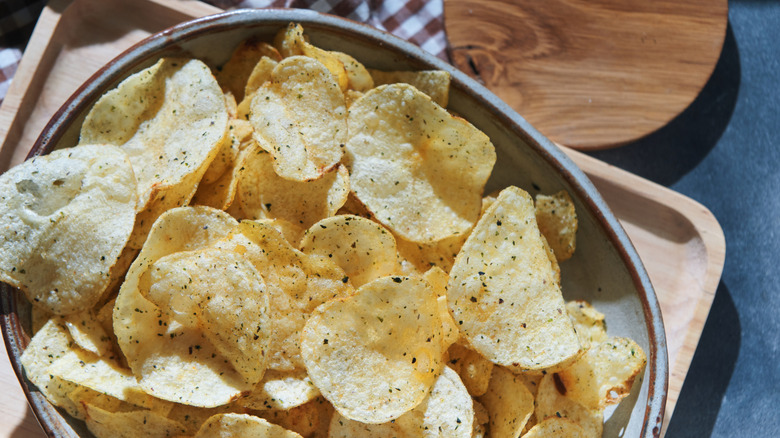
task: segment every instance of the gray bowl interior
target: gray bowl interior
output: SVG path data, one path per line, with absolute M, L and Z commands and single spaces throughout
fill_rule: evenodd
M 301 23 L 314 46 L 349 53 L 370 68 L 393 70 L 444 69 L 452 74 L 449 110 L 462 116 L 487 134 L 496 146 L 498 160 L 486 192 L 512 185 L 522 187 L 533 195 L 567 189 L 575 201 L 580 223 L 575 257 L 561 264 L 564 295 L 566 299 L 586 299 L 607 315 L 608 334 L 631 337 L 648 353 L 648 365 L 628 398 L 615 409 L 608 411 L 604 436 L 659 437 L 666 397 L 668 365 L 663 324 L 657 300 L 647 275 L 626 234 L 585 175 L 558 149 L 492 93 L 451 66 L 411 44 L 366 26 L 343 19 L 303 10 L 242 10 L 197 20 L 173 28 L 151 37 L 118 57 L 78 90 L 49 123 L 31 152 L 31 156 L 76 144 L 81 123 L 92 103 L 104 92 L 130 74 L 154 63 L 159 57 L 183 55 L 198 57 L 213 66 L 223 64 L 237 44 L 248 37 L 258 37 L 270 42 L 277 31 L 292 21 Z M 36 415 L 50 434 L 90 436 L 81 422 L 64 419 L 33 389 L 28 394 Z M 3 326 L 10 355 L 18 372 L 16 358 L 28 341 L 10 326 L 28 329 L 22 295 L 16 294 L 14 299 L 3 299 L 4 315 L 18 311 L 19 318 L 5 318 Z

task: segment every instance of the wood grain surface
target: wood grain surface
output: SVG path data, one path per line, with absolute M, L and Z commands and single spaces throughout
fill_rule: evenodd
M 450 46 L 451 61 L 461 70 L 481 81 L 548 137 L 560 144 L 579 149 L 596 149 L 617 146 L 642 137 L 663 126 L 691 103 L 708 80 L 720 55 L 726 31 L 728 6 L 725 0 L 444 0 L 445 27 Z
M 720 225 L 708 209 L 687 197 L 574 150 L 564 148 L 577 165 L 588 175 L 626 230 L 647 269 L 661 305 L 668 345 L 670 375 L 667 407 L 664 425 L 668 424 L 711 305 L 720 278 L 725 256 L 725 242 Z M 21 162 L 43 126 L 73 91 L 97 69 L 127 47 L 151 33 L 188 19 L 216 12 L 217 8 L 192 0 L 52 0 L 42 14 L 18 71 L 18 80 L 14 80 L 0 111 L 0 170 Z M 0 438 L 45 437 L 27 403 L 24 393 L 4 350 L 4 345 L 0 345 Z M 156 10 L 155 19 L 149 19 L 145 11 Z

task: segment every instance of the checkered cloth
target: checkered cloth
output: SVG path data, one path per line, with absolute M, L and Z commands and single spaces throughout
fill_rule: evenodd
M 446 60 L 446 39 L 443 20 L 443 0 L 238 0 L 203 0 L 223 9 L 283 7 L 309 9 L 341 16 L 357 21 L 369 24 L 378 29 L 386 31 L 416 44 L 425 50 Z M 34 1 L 24 0 L 0 0 L 0 103 L 2 103 L 39 15 L 47 1 L 41 0 Z

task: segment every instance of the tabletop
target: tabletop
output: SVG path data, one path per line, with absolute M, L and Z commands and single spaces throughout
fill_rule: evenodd
M 774 285 L 780 284 L 780 210 L 780 198 L 773 193 L 780 187 L 780 149 L 775 147 L 775 138 L 780 138 L 780 101 L 777 90 L 780 83 L 780 6 L 778 2 L 751 0 L 730 0 L 729 5 L 729 23 L 721 56 L 711 78 L 698 97 L 685 111 L 663 128 L 643 139 L 616 149 L 589 153 L 590 155 L 675 190 L 700 202 L 712 211 L 724 230 L 727 246 L 725 267 L 711 310 L 667 431 L 666 437 L 712 436 L 738 436 L 769 437 L 780 436 L 780 418 L 777 407 L 780 396 L 780 315 L 780 298 Z M 25 437 L 36 433 L 21 425 L 5 424 L 0 427 L 0 437 Z M 6 6 L 13 0 L 0 0 L 0 27 L 7 25 Z M 0 55 L 0 82 L 13 72 L 4 71 Z M 5 406 L 0 399 L 0 409 L 26 409 L 18 406 Z M 34 15 L 23 18 L 34 24 Z

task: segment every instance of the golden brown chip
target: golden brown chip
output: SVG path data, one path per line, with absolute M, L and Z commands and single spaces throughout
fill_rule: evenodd
M 366 92 L 375 86 L 371 75 L 364 65 L 348 54 L 341 52 L 331 51 L 329 53 L 341 62 L 345 69 L 348 81 L 347 89 L 360 92 Z
M 378 278 L 398 273 L 400 268 L 397 260 L 395 240 L 389 231 L 376 222 L 358 216 L 348 215 L 341 215 L 324 219 L 312 225 L 305 233 L 301 241 L 300 248 L 304 253 L 331 259 L 344 270 L 352 285 L 357 288 Z
M 277 218 L 296 224 L 305 229 L 322 219 L 333 216 L 346 200 L 349 192 L 349 177 L 345 167 L 340 165 L 325 174 L 320 178 L 312 181 L 292 181 L 278 176 L 274 170 L 272 156 L 257 146 L 252 152 L 248 152 L 241 164 L 243 171 L 239 177 L 237 185 L 242 211 L 250 219 Z
M 602 410 L 589 409 L 577 402 L 560 393 L 555 382 L 556 376 L 552 373 L 548 373 L 540 380 L 536 400 L 535 415 L 539 421 L 552 417 L 560 417 L 567 418 L 582 427 L 585 432 L 586 436 L 594 438 L 602 436 L 604 416 Z
M 77 346 L 98 356 L 109 357 L 114 356 L 113 347 L 109 335 L 91 311 L 85 311 L 64 316 L 63 321 L 73 340 Z
M 451 272 L 448 293 L 449 306 L 455 320 L 472 347 L 494 363 L 521 369 L 544 369 L 573 360 L 580 350 L 579 341 L 566 312 L 560 289 L 556 283 L 534 219 L 533 202 L 527 193 L 514 186 L 503 190 L 496 201 L 484 214 L 459 253 Z
M 118 148 L 107 145 L 84 145 L 78 147 L 54 151 L 50 154 L 33 158 L 0 175 L 0 241 L 0 280 L 21 289 L 32 304 L 52 313 L 63 315 L 88 309 L 98 303 L 111 282 L 111 271 L 129 238 L 135 219 L 135 178 L 127 155 Z
M 506 368 L 502 367 L 494 367 L 487 391 L 479 399 L 490 414 L 489 430 L 492 437 L 518 437 L 534 410 L 534 400 L 532 395 L 527 389 L 523 381 Z
M 630 339 L 618 337 L 612 337 L 591 348 L 581 357 L 570 366 L 558 373 L 567 397 L 578 402 L 589 409 L 603 409 L 607 405 L 617 403 L 629 394 L 635 378 L 644 369 L 647 360 L 644 352 L 638 344 Z
M 371 69 L 369 72 L 376 86 L 387 84 L 402 83 L 408 84 L 413 86 L 430 97 L 435 102 L 441 106 L 446 108 L 448 103 L 450 80 L 450 76 L 449 72 L 439 70 L 417 71 L 383 71 Z
M 558 261 L 568 260 L 574 253 L 576 246 L 576 235 L 578 224 L 574 204 L 566 190 L 549 196 L 540 194 L 536 195 L 536 216 L 540 231 L 547 239 Z
M 421 273 L 432 267 L 438 267 L 447 272 L 451 270 L 456 256 L 468 236 L 468 232 L 451 236 L 432 243 L 426 243 L 410 242 L 402 238 L 396 240 L 399 254 L 402 260 L 413 267 L 414 272 Z
M 231 92 L 239 103 L 244 97 L 245 87 L 259 61 L 264 58 L 277 61 L 281 60 L 281 56 L 275 48 L 266 42 L 250 40 L 246 40 L 239 44 L 233 52 L 230 59 L 220 68 L 216 75 L 217 80 L 224 90 Z
M 273 156 L 273 167 L 277 174 L 286 179 L 297 181 L 311 181 L 319 178 L 333 168 L 340 162 L 347 137 L 347 113 L 343 95 L 327 68 L 317 60 L 302 56 L 293 56 L 283 60 L 272 71 L 272 82 L 268 82 L 258 89 L 251 103 L 250 121 L 254 129 L 254 135 L 259 145 Z
M 271 422 L 291 431 L 295 432 L 306 438 L 327 438 L 329 426 L 334 410 L 331 404 L 321 396 L 319 396 L 307 403 L 285 410 L 275 409 L 258 412 L 259 416 L 266 419 Z
M 449 311 L 446 294 L 446 289 L 449 278 L 448 274 L 438 267 L 434 266 L 423 274 L 422 277 L 431 287 L 436 296 L 438 309 L 442 324 L 442 336 L 441 340 L 444 351 L 460 339 L 460 332 Z
M 81 128 L 80 144 L 107 143 L 119 146 L 129 155 L 138 183 L 138 215 L 130 246 L 139 248 L 156 218 L 168 209 L 187 204 L 194 194 L 197 185 L 209 164 L 213 160 L 226 133 L 228 118 L 224 95 L 207 65 L 197 59 L 163 58 L 153 66 L 132 75 L 101 97 L 91 109 Z
M 333 52 L 327 51 L 310 44 L 304 35 L 302 26 L 299 24 L 290 23 L 287 28 L 279 32 L 276 37 L 274 43 L 277 48 L 284 57 L 301 56 L 309 57 L 318 61 L 324 65 L 332 75 L 341 90 L 346 90 L 349 84 L 349 79 L 347 70 L 340 57 Z
M 419 404 L 427 395 L 442 367 L 441 324 L 435 297 L 428 284 L 419 278 L 384 277 L 363 286 L 352 296 L 327 302 L 316 309 L 304 327 L 301 350 L 306 368 L 312 380 L 324 395 L 344 417 L 368 423 L 383 423 L 399 417 Z
M 267 410 L 272 409 L 287 410 L 308 403 L 321 394 L 304 370 L 296 370 L 288 372 L 269 370 L 264 376 L 262 380 L 252 392 L 238 401 L 240 405 L 257 410 Z
M 378 87 L 368 92 L 351 106 L 349 113 L 349 137 L 345 159 L 350 171 L 351 188 L 357 197 L 377 219 L 400 237 L 413 242 L 430 243 L 458 234 L 464 233 L 472 227 L 479 217 L 482 191 L 496 159 L 494 147 L 487 136 L 463 119 L 453 117 L 424 94 L 405 83 Z

